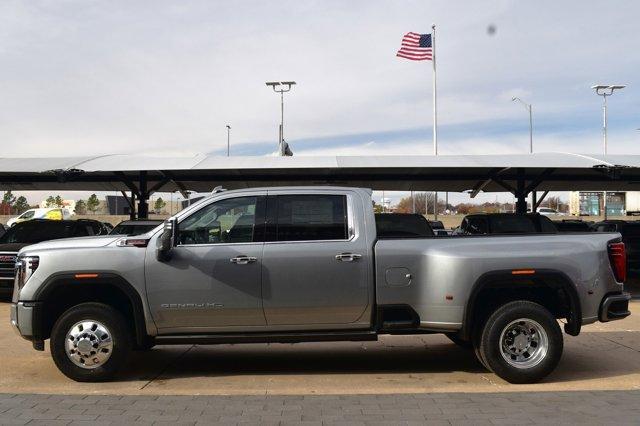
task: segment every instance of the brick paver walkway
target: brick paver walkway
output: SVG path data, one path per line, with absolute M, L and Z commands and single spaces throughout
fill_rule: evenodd
M 53 424 L 89 425 L 134 423 L 151 424 L 161 423 L 182 424 L 340 424 L 366 425 L 371 424 L 475 424 L 629 424 L 640 424 L 640 391 L 544 392 L 422 394 L 306 396 L 131 396 L 0 394 L 0 424 Z

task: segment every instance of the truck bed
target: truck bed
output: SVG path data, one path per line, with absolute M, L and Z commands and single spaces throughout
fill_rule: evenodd
M 462 326 L 465 306 L 475 285 L 487 271 L 504 271 L 507 275 L 515 271 L 541 273 L 548 271 L 557 271 L 565 275 L 576 286 L 581 299 L 589 305 L 583 307 L 584 312 L 597 312 L 600 301 L 610 288 L 616 284 L 611 273 L 607 250 L 607 243 L 620 237 L 618 233 L 555 234 L 431 237 L 423 238 L 391 238 L 379 239 L 374 246 L 376 283 L 376 305 L 410 305 L 419 317 L 420 327 L 437 331 L 448 330 L 459 330 Z M 596 321 L 597 317 L 582 317 L 582 324 Z

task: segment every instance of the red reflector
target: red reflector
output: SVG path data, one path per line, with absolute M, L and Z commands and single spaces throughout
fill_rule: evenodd
M 625 282 L 627 273 L 626 256 L 626 251 L 624 243 L 620 242 L 616 242 L 608 244 L 608 250 L 610 263 L 615 277 L 617 282 Z
M 78 279 L 97 278 L 98 276 L 98 274 L 86 273 L 84 274 L 75 274 L 75 278 Z
M 521 270 L 512 270 L 512 275 L 530 275 L 535 274 L 535 270 L 531 269 L 523 269 Z

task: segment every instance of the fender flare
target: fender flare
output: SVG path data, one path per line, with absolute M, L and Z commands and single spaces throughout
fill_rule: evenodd
M 536 281 L 547 287 L 558 289 L 562 289 L 567 294 L 570 307 L 570 315 L 564 327 L 564 331 L 569 335 L 576 336 L 580 333 L 582 322 L 582 315 L 580 299 L 578 294 L 577 287 L 569 277 L 562 271 L 551 269 L 537 269 L 533 275 L 512 275 L 512 269 L 487 272 L 480 276 L 473 285 L 465 307 L 463 318 L 463 326 L 461 332 L 461 337 L 469 341 L 472 337 L 473 325 L 473 319 L 477 309 L 476 301 L 481 291 L 498 283 L 502 283 L 516 285 L 520 282 L 525 282 Z
M 93 271 L 67 271 L 56 273 L 47 278 L 39 288 L 34 292 L 34 298 L 42 311 L 48 296 L 55 290 L 61 287 L 74 285 L 73 281 L 81 285 L 86 284 L 86 280 L 76 279 L 75 274 L 87 273 L 97 274 L 97 277 L 91 279 L 91 284 L 101 284 L 114 287 L 120 290 L 129 300 L 132 306 L 135 334 L 135 340 L 138 345 L 143 345 L 147 336 L 144 310 L 141 296 L 129 282 L 117 273 L 109 272 Z M 34 317 L 34 338 L 38 330 L 37 336 L 43 336 L 43 323 L 42 312 Z

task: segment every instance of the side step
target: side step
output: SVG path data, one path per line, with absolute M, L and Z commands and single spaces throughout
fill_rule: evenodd
M 222 333 L 218 334 L 196 335 L 161 335 L 156 337 L 155 342 L 157 345 L 186 344 L 224 344 L 247 343 L 290 343 L 313 342 L 346 341 L 377 341 L 377 333 L 373 331 L 365 331 L 351 332 L 347 331 L 345 332 L 292 333 L 260 333 L 230 334 Z

